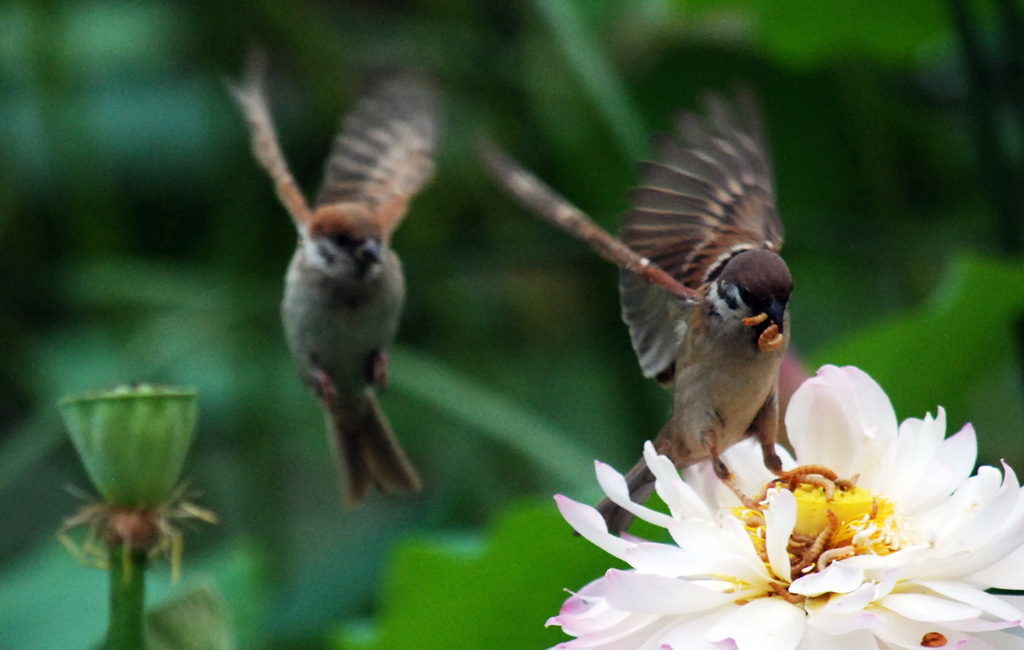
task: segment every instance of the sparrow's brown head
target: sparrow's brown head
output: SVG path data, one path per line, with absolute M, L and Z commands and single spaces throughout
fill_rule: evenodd
M 362 204 L 354 203 L 321 206 L 316 210 L 307 231 L 301 240 L 309 260 L 324 272 L 343 278 L 364 278 L 380 260 L 387 243 L 383 238 L 380 220 Z
M 738 321 L 744 326 L 752 328 L 752 339 L 762 351 L 774 351 L 785 345 L 784 333 L 787 307 L 793 286 L 791 275 L 784 261 L 774 252 L 763 249 L 754 249 L 738 253 L 726 262 L 720 274 L 710 285 L 708 295 L 717 314 L 725 321 Z
M 776 325 L 782 332 L 785 312 L 793 287 L 792 277 L 787 266 L 780 256 L 763 248 L 741 252 L 727 262 L 718 280 L 726 286 L 735 286 L 735 293 L 725 292 L 734 296 L 751 311 L 751 317 L 763 313 L 767 315 L 767 320 Z

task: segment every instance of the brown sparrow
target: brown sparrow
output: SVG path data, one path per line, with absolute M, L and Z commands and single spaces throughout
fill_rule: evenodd
M 789 342 L 788 303 L 793 284 L 788 268 L 779 255 L 783 228 L 776 212 L 772 177 L 758 113 L 751 98 L 745 94 L 734 108 L 717 95 L 709 96 L 705 121 L 688 112 L 680 116 L 677 127 L 682 139 L 665 133 L 654 137 L 659 161 L 641 163 L 643 184 L 631 193 L 631 208 L 624 217 L 621 240 L 614 238 L 526 171 L 491 147 L 483 147 L 484 160 L 507 189 L 541 216 L 591 243 L 602 255 L 619 265 L 622 313 L 644 374 L 674 387 L 674 413 L 654 440 L 655 448 L 681 468 L 709 458 L 722 481 L 733 482 L 720 454 L 749 435 L 760 441 L 766 466 L 777 474 L 783 470 L 775 449 L 778 424 L 777 391 L 779 368 Z M 642 458 L 626 476 L 632 499 L 643 503 L 653 491 L 654 478 Z M 625 531 L 634 517 L 606 498 L 598 507 L 613 532 Z
M 411 197 L 430 179 L 438 128 L 438 106 L 433 90 L 420 80 L 401 76 L 386 78 L 377 83 L 346 118 L 326 163 L 324 181 L 311 210 L 291 175 L 277 141 L 262 85 L 262 66 L 256 60 L 243 84 L 232 89 L 249 123 L 255 157 L 272 178 L 279 198 L 297 226 L 299 241 L 286 275 L 282 314 L 288 344 L 302 378 L 314 390 L 325 412 L 329 438 L 342 481 L 345 504 L 356 506 L 372 487 L 385 492 L 410 492 L 420 489 L 419 477 L 398 442 L 379 405 L 375 390 L 385 387 L 387 376 L 387 348 L 396 334 L 404 299 L 404 279 L 401 264 L 390 244 L 392 234 L 406 212 Z

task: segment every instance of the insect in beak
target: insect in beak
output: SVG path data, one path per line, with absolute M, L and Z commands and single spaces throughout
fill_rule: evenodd
M 778 349 L 782 345 L 784 338 L 777 323 L 773 320 L 762 332 L 758 339 L 758 346 L 763 351 L 773 351 Z M 769 315 L 763 312 L 754 316 L 742 319 L 742 325 L 750 327 L 756 326 L 769 319 Z

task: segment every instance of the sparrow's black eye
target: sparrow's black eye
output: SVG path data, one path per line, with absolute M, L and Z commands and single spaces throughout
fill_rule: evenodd
M 347 234 L 342 232 L 335 232 L 327 236 L 334 244 L 340 248 L 347 249 L 351 248 L 355 245 L 355 240 Z
M 756 300 L 747 288 L 742 285 L 737 285 L 739 296 L 743 304 L 749 307 L 754 307 Z

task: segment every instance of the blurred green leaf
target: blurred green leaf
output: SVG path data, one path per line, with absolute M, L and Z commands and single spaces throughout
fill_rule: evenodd
M 911 63 L 920 53 L 922 46 L 943 36 L 948 31 L 948 19 L 944 9 L 931 0 L 903 0 L 899 2 L 879 0 L 755 0 L 676 0 L 684 15 L 701 19 L 710 33 L 749 33 L 764 46 L 765 50 L 784 64 L 807 65 L 822 65 L 836 59 L 866 57 L 890 63 Z
M 969 257 L 956 261 L 949 270 L 947 279 L 934 291 L 929 302 L 917 310 L 902 314 L 874 327 L 867 328 L 818 352 L 813 358 L 819 363 L 854 364 L 868 372 L 888 393 L 900 418 L 919 417 L 941 405 L 953 415 L 966 411 L 973 388 L 999 374 L 1012 359 L 1020 336 L 1019 324 L 1024 316 L 1024 262 Z
M 7 650 L 62 650 L 91 647 L 104 633 L 108 610 L 108 577 L 106 572 L 78 565 L 56 539 L 20 556 L 19 562 L 0 573 L 0 648 Z M 196 582 L 211 581 L 220 587 L 235 618 L 247 622 L 249 630 L 255 630 L 252 619 L 263 615 L 259 602 L 263 595 L 259 585 L 258 558 L 251 547 L 233 544 L 196 561 L 185 560 L 186 581 L 176 585 L 171 582 L 165 565 L 150 572 L 147 584 L 147 603 L 158 603 L 165 599 L 190 592 Z M 210 619 L 216 613 L 216 607 L 209 604 L 203 616 Z M 165 623 L 171 609 L 156 617 Z M 254 647 L 253 638 L 246 637 L 246 647 Z M 184 648 L 203 646 L 178 646 Z M 205 646 L 221 648 L 230 646 Z
M 583 490 L 592 483 L 591 463 L 594 456 L 590 451 L 573 444 L 572 439 L 531 412 L 436 360 L 403 347 L 395 347 L 390 354 L 393 372 L 388 376 L 396 389 L 416 397 L 442 412 L 465 422 L 494 440 L 513 449 L 522 456 L 575 490 Z
M 412 539 L 399 548 L 391 562 L 376 630 L 352 628 L 342 634 L 336 647 L 361 650 L 393 648 L 447 649 L 535 648 L 552 646 L 565 638 L 560 631 L 543 627 L 546 619 L 557 614 L 566 596 L 565 589 L 575 590 L 604 574 L 614 560 L 582 538 L 573 536 L 570 527 L 561 519 L 554 502 L 517 504 L 503 512 L 486 541 L 472 545 L 435 539 Z

